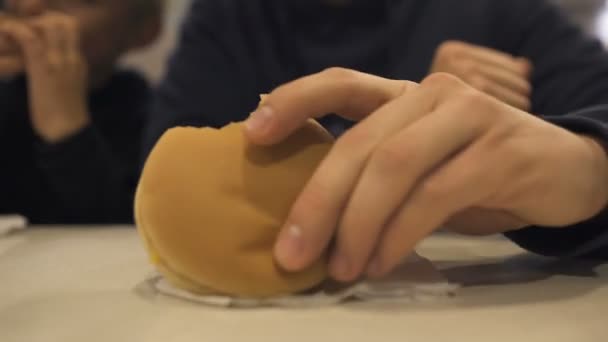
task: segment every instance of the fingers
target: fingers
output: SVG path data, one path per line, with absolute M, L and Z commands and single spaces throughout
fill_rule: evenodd
M 24 64 L 22 55 L 20 51 L 19 47 L 13 37 L 4 30 L 5 24 L 15 20 L 4 13 L 0 12 L 0 77 L 12 76 L 21 72 L 24 70 Z
M 529 96 L 532 90 L 529 82 L 525 76 L 516 74 L 502 68 L 490 67 L 484 64 L 480 64 L 476 67 L 478 67 L 481 74 L 486 75 L 489 79 L 493 80 L 498 84 L 517 93 L 525 96 Z
M 0 33 L 0 55 L 4 56 L 5 55 L 10 54 L 14 54 L 16 49 L 15 48 L 11 39 L 5 34 L 1 32 Z
M 461 78 L 479 90 L 491 95 L 506 103 L 519 109 L 528 111 L 530 107 L 530 98 L 532 87 L 529 80 L 531 71 L 531 63 L 524 58 L 516 58 L 499 51 L 462 42 L 446 42 L 439 47 L 432 71 L 443 71 L 451 73 Z
M 1 29 L 4 21 L 3 22 L 1 18 L 0 21 L 0 54 L 1 56 L 12 55 L 17 55 L 19 52 L 18 48 L 10 37 L 4 33 L 3 33 Z
M 67 64 L 72 63 L 80 55 L 79 48 L 79 37 L 76 22 L 72 17 L 57 13 L 50 12 L 43 16 L 29 21 L 30 25 L 35 28 L 38 33 L 42 38 L 44 42 L 46 52 L 47 62 L 50 67 L 54 69 L 60 69 Z
M 531 71 L 531 66 L 529 62 L 522 58 L 516 58 L 506 53 L 493 49 L 481 46 L 473 45 L 465 43 L 461 43 L 467 45 L 467 50 L 470 54 L 473 57 L 478 61 L 514 74 L 515 76 L 528 77 Z
M 245 133 L 252 142 L 263 145 L 276 143 L 282 140 L 303 124 L 307 119 L 320 117 L 329 114 L 337 114 L 350 119 L 359 120 L 363 118 L 385 103 L 397 97 L 409 88 L 414 87 L 413 83 L 389 80 L 382 78 L 349 70 L 334 68 L 320 73 L 305 77 L 280 87 L 267 96 L 262 107 L 257 109 L 247 121 Z
M 69 61 L 79 61 L 81 56 L 80 39 L 80 33 L 78 25 L 75 20 L 68 20 L 64 22 L 64 29 L 65 37 L 64 35 L 65 47 L 66 55 Z
M 494 96 L 495 98 L 523 111 L 529 111 L 531 106 L 531 102 L 528 95 L 523 95 L 509 87 L 501 85 L 501 84 L 481 76 L 474 76 L 469 79 L 468 83 L 475 88 L 487 94 Z
M 44 9 L 46 4 L 46 0 L 5 0 L 6 8 L 11 12 L 18 15 L 23 16 L 36 15 L 41 13 Z
M 489 173 L 487 169 L 480 164 L 480 155 L 478 144 L 474 144 L 439 167 L 418 184 L 415 190 L 387 225 L 385 232 L 378 244 L 375 255 L 371 259 L 367 272 L 369 277 L 380 277 L 385 275 L 400 264 L 406 256 L 410 254 L 418 243 L 432 232 L 437 229 L 452 216 L 466 208 L 473 206 L 495 190 L 500 175 Z
M 288 270 L 298 270 L 306 267 L 320 256 L 327 246 L 337 226 L 340 215 L 366 163 L 376 146 L 389 136 L 397 132 L 401 127 L 409 125 L 431 110 L 433 94 L 427 88 L 416 91 L 407 92 L 397 99 L 383 106 L 339 139 L 335 146 L 313 175 L 311 179 L 293 206 L 286 226 L 277 243 L 276 254 L 278 262 Z M 298 228 L 297 237 L 298 242 L 294 242 L 294 227 Z M 348 266 L 334 266 L 339 270 Z M 339 260 L 333 264 L 340 264 Z
M 288 218 L 286 226 L 282 231 L 276 245 L 275 252 L 277 260 L 284 268 L 294 271 L 305 268 L 322 254 L 332 237 L 353 190 L 367 162 L 377 146 L 403 128 L 412 124 L 428 113 L 432 111 L 438 97 L 445 93 L 450 93 L 454 87 L 464 86 L 462 82 L 452 76 L 439 74 L 424 82 L 422 87 L 412 89 L 381 107 L 339 139 L 332 150 L 316 171 L 294 204 Z M 349 268 L 350 261 L 337 257 L 332 264 L 337 274 L 348 273 L 339 270 Z
M 415 186 L 429 173 L 442 163 L 481 135 L 484 130 L 483 120 L 473 120 L 463 123 L 463 118 L 453 115 L 454 109 L 448 110 L 438 109 L 438 112 L 427 115 L 377 147 L 369 159 L 342 217 L 333 262 L 348 260 L 350 268 L 341 270 L 330 267 L 332 274 L 339 280 L 350 281 L 359 276 L 366 266 L 382 228 L 386 227 L 395 211 L 401 206 Z M 404 103 L 401 112 L 408 112 L 415 103 Z
M 65 44 L 63 28 L 60 22 L 55 18 L 48 18 L 45 20 L 40 22 L 38 26 L 45 42 L 46 52 L 48 60 L 48 65 L 55 69 L 59 69 L 64 59 L 65 53 Z
M 42 58 L 44 57 L 44 46 L 42 41 L 32 29 L 25 24 L 15 21 L 12 21 L 3 23 L 3 31 L 11 37 L 15 41 L 22 51 L 27 62 L 26 67 L 30 65 L 29 61 Z
M 21 57 L 17 57 L 9 56 L 8 57 L 0 56 L 0 77 L 11 76 L 19 73 L 24 70 L 24 64 Z

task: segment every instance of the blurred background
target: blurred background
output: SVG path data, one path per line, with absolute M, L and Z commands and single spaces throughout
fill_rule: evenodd
M 192 0 L 167 0 L 168 6 L 167 11 L 165 31 L 161 39 L 152 47 L 129 56 L 124 61 L 126 64 L 134 66 L 143 71 L 153 82 L 157 82 L 161 78 L 164 71 L 164 65 L 175 42 L 181 20 Z M 597 35 L 608 45 L 608 10 L 606 7 L 606 0 L 551 0 L 563 7 L 566 13 L 577 23 L 583 27 L 591 34 Z

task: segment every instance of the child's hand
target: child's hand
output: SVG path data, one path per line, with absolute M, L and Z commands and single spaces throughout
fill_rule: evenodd
M 79 48 L 79 33 L 77 25 L 74 19 L 65 15 L 53 13 L 48 13 L 41 16 L 22 21 L 12 20 L 3 22 L 0 28 L 0 32 L 8 34 L 17 44 L 20 48 L 25 62 L 25 69 L 28 76 L 30 109 L 31 120 L 35 132 L 45 141 L 51 143 L 58 142 L 76 133 L 86 126 L 90 120 L 87 109 L 86 97 L 87 89 L 87 69 Z

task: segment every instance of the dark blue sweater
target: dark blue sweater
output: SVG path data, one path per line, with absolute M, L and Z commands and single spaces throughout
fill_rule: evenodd
M 32 224 L 101 224 L 133 222 L 133 195 L 137 182 L 141 136 L 148 108 L 150 92 L 147 82 L 138 74 L 126 71 L 115 72 L 111 79 L 101 88 L 91 92 L 88 103 L 92 123 L 81 131 L 56 144 L 48 144 L 39 139 L 31 127 L 26 80 L 22 77 L 9 81 L 0 81 L 0 154 L 2 161 L 0 168 L 0 214 L 20 214 L 26 216 Z
M 177 50 L 171 58 L 168 73 L 161 85 L 144 144 L 146 155 L 165 130 L 176 125 L 187 125 L 220 127 L 230 122 L 244 120 L 257 105 L 258 95 L 290 80 L 334 66 L 341 66 L 392 78 L 419 81 L 426 76 L 438 45 L 447 40 L 460 40 L 493 48 L 530 59 L 534 63 L 532 112 L 569 130 L 593 135 L 608 142 L 608 106 L 580 112 L 584 108 L 608 104 L 608 56 L 598 41 L 588 36 L 568 21 L 558 9 L 544 1 L 524 0 L 353 0 L 349 6 L 340 8 L 323 5 L 321 0 L 195 0 L 185 22 Z M 608 257 L 608 213 L 568 229 L 558 230 L 535 227 L 506 235 L 517 243 L 535 252 L 551 255 L 580 255 Z M 331 115 L 322 122 L 336 135 L 352 124 Z

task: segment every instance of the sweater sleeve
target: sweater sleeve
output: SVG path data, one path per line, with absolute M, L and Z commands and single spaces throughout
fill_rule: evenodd
M 137 73 L 121 72 L 116 74 L 112 81 L 102 92 L 95 95 L 90 99 L 92 123 L 74 135 L 56 144 L 48 144 L 38 140 L 34 141 L 32 153 L 36 167 L 41 175 L 46 188 L 43 209 L 38 216 L 41 222 L 59 222 L 69 224 L 124 224 L 133 222 L 133 201 L 139 175 L 139 164 L 142 132 L 148 113 L 150 91 L 147 84 Z
M 600 104 L 608 104 L 608 54 L 599 40 L 585 32 L 575 24 L 554 4 L 546 0 L 506 0 L 496 2 L 495 23 L 493 41 L 497 43 L 497 47 L 517 56 L 522 56 L 531 60 L 533 64 L 532 83 L 533 87 L 532 100 L 532 112 L 539 115 L 548 116 L 561 115 Z
M 49 188 L 51 201 L 47 205 L 48 211 L 39 218 L 41 221 L 73 223 L 124 223 L 131 222 L 130 187 L 127 183 L 128 171 L 125 166 L 113 153 L 109 145 L 97 129 L 93 126 L 88 126 L 73 136 L 59 143 L 50 145 L 39 141 L 35 145 L 35 158 L 38 167 L 42 172 Z
M 539 227 L 534 227 L 507 233 L 506 236 L 522 247 L 536 253 L 550 256 L 571 257 L 586 257 L 604 259 L 608 259 L 608 208 L 590 220 L 562 229 Z M 548 121 L 578 134 L 583 134 L 594 137 L 608 144 L 608 105 L 603 105 L 576 112 L 565 116 L 544 117 Z

